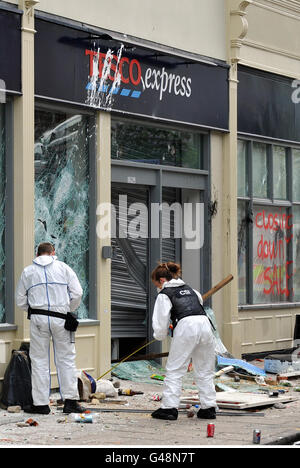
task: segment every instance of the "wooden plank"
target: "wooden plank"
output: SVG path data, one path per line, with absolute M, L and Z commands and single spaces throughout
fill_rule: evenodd
M 279 396 L 274 398 L 261 394 L 244 393 L 236 392 L 235 393 L 229 392 L 218 392 L 217 395 L 217 404 L 219 408 L 238 409 L 245 409 L 258 407 L 265 406 L 271 406 L 279 402 L 282 403 L 286 403 L 300 399 L 296 396 Z M 182 398 L 181 401 L 183 403 L 195 404 L 199 404 L 200 402 L 198 398 Z
M 299 377 L 300 375 L 300 371 L 296 371 L 294 372 L 290 372 L 277 375 L 280 377 Z

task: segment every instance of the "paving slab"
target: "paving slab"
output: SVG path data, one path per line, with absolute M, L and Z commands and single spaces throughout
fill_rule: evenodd
M 64 415 L 61 408 L 56 405 L 56 395 L 52 396 L 51 414 L 46 416 L 26 414 L 22 412 L 17 415 L 8 414 L 5 410 L 0 410 L 0 447 L 26 447 L 30 446 L 39 447 L 54 447 L 58 446 L 69 447 L 93 446 L 110 448 L 117 447 L 187 447 L 192 448 L 222 446 L 248 446 L 257 447 L 252 445 L 253 429 L 260 429 L 262 433 L 261 445 L 277 444 L 291 444 L 300 439 L 300 399 L 284 404 L 284 409 L 277 409 L 273 407 L 262 407 L 257 413 L 251 412 L 245 416 L 238 416 L 240 410 L 236 410 L 237 416 L 218 416 L 216 420 L 212 421 L 201 420 L 196 417 L 188 418 L 186 413 L 182 410 L 177 421 L 166 421 L 153 419 L 148 410 L 155 411 L 160 405 L 159 401 L 154 401 L 153 396 L 162 392 L 161 384 L 153 383 L 149 384 L 125 381 L 121 381 L 122 388 L 130 388 L 144 392 L 143 395 L 117 397 L 125 400 L 125 404 L 119 406 L 122 412 L 118 412 L 118 405 L 99 403 L 97 407 L 82 403 L 92 412 L 94 407 L 98 409 L 111 408 L 114 412 L 98 412 L 93 415 L 93 424 L 75 422 L 73 415 Z M 207 438 L 207 426 L 209 422 L 215 423 L 215 438 Z M 24 427 L 18 423 L 25 421 L 31 417 L 39 424 L 35 427 Z M 148 413 L 125 413 L 123 409 L 146 409 Z M 288 394 L 299 396 L 291 387 Z M 299 381 L 292 380 L 294 386 L 299 386 Z

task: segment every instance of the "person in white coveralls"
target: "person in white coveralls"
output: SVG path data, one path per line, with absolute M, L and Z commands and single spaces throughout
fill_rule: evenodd
M 171 420 L 176 420 L 178 416 L 178 411 L 182 386 L 182 378 L 187 371 L 191 358 L 195 377 L 195 381 L 199 390 L 200 408 L 197 414 L 198 418 L 205 419 L 216 419 L 216 394 L 214 382 L 215 366 L 215 343 L 212 325 L 203 308 L 203 300 L 199 292 L 192 289 L 180 278 L 181 266 L 172 262 L 166 262 L 158 265 L 152 273 L 152 280 L 159 292 L 154 307 L 152 322 L 154 332 L 153 336 L 158 340 L 163 340 L 169 335 L 171 320 L 173 327 L 173 336 L 166 368 L 161 407 L 152 413 L 152 418 Z
M 50 338 L 53 342 L 54 355 L 61 395 L 64 402 L 64 413 L 80 413 L 85 410 L 79 405 L 78 382 L 77 377 L 75 344 L 72 336 L 78 324 L 75 318 L 68 312 L 74 312 L 80 304 L 83 291 L 75 272 L 66 264 L 58 260 L 55 254 L 55 247 L 50 243 L 46 242 L 39 245 L 37 255 L 32 264 L 23 270 L 16 291 L 16 305 L 27 312 L 30 319 L 30 355 L 32 370 L 32 391 L 33 405 L 24 409 L 27 413 L 50 414 L 49 402 L 50 390 Z M 66 329 L 68 316 L 72 322 L 71 326 Z

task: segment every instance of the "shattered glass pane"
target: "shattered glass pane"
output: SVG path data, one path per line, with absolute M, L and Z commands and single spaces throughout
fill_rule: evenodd
M 0 323 L 5 322 L 5 194 L 6 182 L 5 159 L 5 122 L 4 105 L 0 105 Z
M 247 143 L 246 141 L 238 140 L 238 195 L 239 197 L 243 197 L 248 196 L 248 181 L 246 167 L 247 169 Z
M 287 179 L 286 156 L 286 148 L 278 146 L 273 146 L 273 172 L 274 194 L 274 199 L 287 199 Z
M 295 150 L 294 148 L 293 153 L 293 201 L 300 201 L 300 150 Z
M 176 130 L 172 130 L 146 125 L 137 124 L 118 121 L 112 121 L 112 158 L 119 160 L 128 160 L 143 163 L 164 165 L 184 167 L 198 169 L 203 169 L 203 136 L 195 132 L 185 132 Z
M 256 206 L 254 210 L 253 243 L 253 292 L 255 304 L 266 303 L 286 302 L 290 300 L 291 295 L 289 278 L 292 274 L 292 263 L 287 256 L 287 246 L 292 240 L 292 227 L 293 225 L 292 216 L 288 214 L 288 210 L 284 208 L 274 206 L 270 207 Z
M 294 297 L 294 301 L 300 301 L 300 206 L 294 206 L 293 209 L 293 267 L 293 277 Z
M 253 196 L 257 198 L 267 198 L 268 194 L 268 177 L 267 154 L 267 146 L 264 144 L 253 142 L 253 155 L 252 153 L 253 161 L 252 159 L 253 165 Z
M 37 246 L 40 242 L 52 242 L 55 246 L 58 259 L 67 263 L 76 273 L 83 289 L 83 299 L 78 311 L 79 318 L 88 318 L 89 292 L 89 150 L 88 117 L 53 111 L 37 110 L 35 117 L 36 124 L 35 133 L 35 241 Z
M 247 304 L 247 237 L 248 223 L 248 219 L 246 211 L 247 206 L 245 202 L 238 201 L 238 273 L 239 295 L 239 304 Z

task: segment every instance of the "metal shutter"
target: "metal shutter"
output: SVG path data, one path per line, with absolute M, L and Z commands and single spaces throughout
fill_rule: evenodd
M 148 296 L 149 276 L 148 261 L 149 239 L 145 238 L 131 239 L 118 239 L 112 239 L 113 257 L 111 267 L 111 283 L 112 319 L 111 324 L 112 328 L 111 332 L 112 338 L 147 337 Z M 112 184 L 112 203 L 115 208 L 118 221 L 117 226 L 124 224 L 124 219 L 120 219 L 119 210 L 119 195 L 127 195 L 127 207 L 134 203 L 144 203 L 148 208 L 149 190 L 144 187 L 116 184 Z M 171 215 L 170 238 L 163 238 L 162 243 L 163 261 L 176 261 L 177 257 L 176 246 L 178 242 L 174 238 L 174 217 Z M 168 203 L 170 205 L 176 201 L 177 190 L 172 188 L 163 188 L 163 202 Z M 162 227 L 164 233 L 167 228 L 165 222 L 166 219 L 163 212 L 162 219 L 163 226 Z
M 163 234 L 162 243 L 162 262 L 173 261 L 177 261 L 177 241 L 174 237 L 174 217 L 172 213 L 170 218 L 166 216 L 164 210 L 162 210 L 162 236 Z M 173 188 L 163 188 L 162 195 L 163 203 L 168 203 L 168 205 L 172 205 L 174 202 L 178 201 L 177 194 L 177 189 Z M 169 218 L 170 220 L 170 230 L 167 224 L 169 224 Z M 170 237 L 163 237 L 169 235 L 170 232 Z
M 134 239 L 130 238 L 124 239 L 117 238 L 112 240 L 113 255 L 111 273 L 112 329 L 112 338 L 135 337 L 147 337 L 147 331 L 146 318 L 148 297 L 148 272 L 147 268 L 148 258 L 148 238 L 142 238 Z M 113 184 L 112 189 L 112 203 L 115 208 L 118 221 L 117 226 L 125 220 L 119 218 L 119 195 L 127 195 L 127 207 L 134 203 L 143 203 L 148 207 L 149 192 L 147 188 L 127 185 L 119 185 Z

